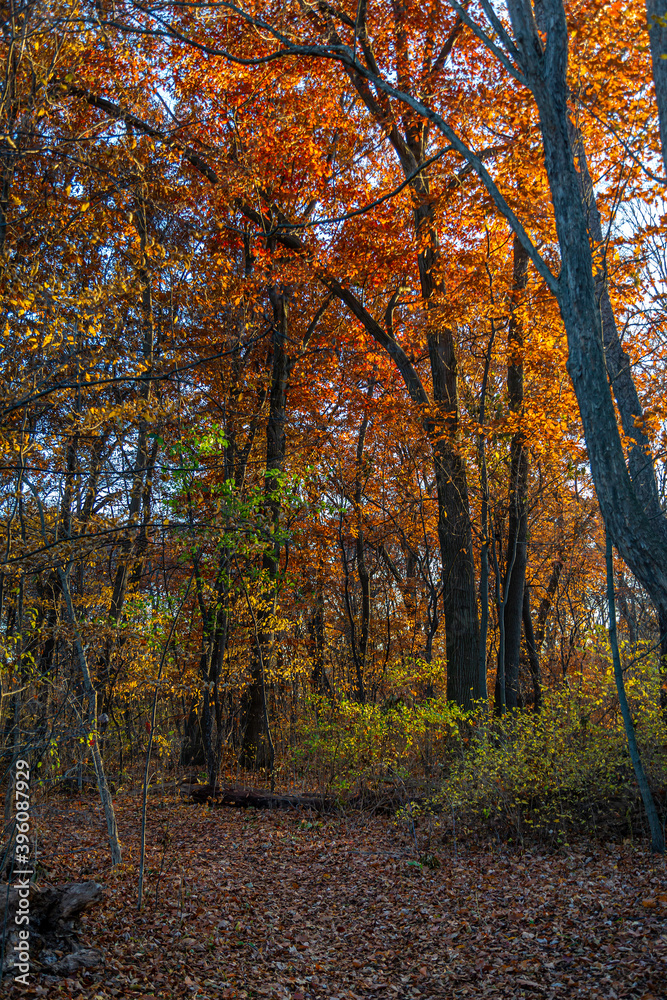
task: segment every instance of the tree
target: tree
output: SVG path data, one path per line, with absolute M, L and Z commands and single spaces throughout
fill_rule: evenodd
M 659 117 L 660 141 L 664 168 L 667 176 L 667 61 L 664 57 L 667 53 L 667 4 L 662 0 L 647 0 L 646 11 L 649 33 L 653 75 Z
M 63 733 L 63 769 L 83 784 L 88 769 L 121 778 L 149 733 L 158 754 L 178 725 L 183 759 L 205 767 L 212 783 L 225 763 L 271 764 L 312 720 L 358 710 L 369 717 L 388 696 L 439 703 L 446 654 L 448 697 L 466 707 L 496 681 L 499 707 L 517 708 L 569 680 L 586 659 L 600 621 L 603 572 L 591 470 L 618 547 L 650 592 L 661 615 L 666 400 L 660 351 L 665 319 L 655 195 L 662 190 L 646 53 L 612 40 L 613 22 L 645 32 L 639 13 L 594 4 L 595 24 L 549 0 L 536 9 L 516 1 L 508 11 L 431 1 L 420 8 L 382 1 L 378 7 L 214 8 L 119 5 L 85 10 L 84 21 L 12 21 L 16 45 L 6 73 L 2 213 L 2 575 L 0 582 L 1 719 L 8 761 L 32 732 L 37 754 Z M 621 624 L 639 643 L 651 630 L 621 594 L 646 597 L 632 580 L 618 587 Z M 574 391 L 567 375 L 564 327 L 591 460 L 583 447 Z M 109 727 L 95 736 L 95 702 Z
M 569 344 L 568 369 L 578 400 L 593 478 L 606 525 L 622 557 L 650 594 L 661 616 L 667 607 L 666 547 L 664 517 L 653 518 L 643 505 L 638 483 L 633 481 L 627 467 L 609 388 L 603 348 L 602 322 L 584 199 L 575 162 L 568 106 L 568 23 L 562 0 L 543 0 L 536 12 L 529 0 L 508 0 L 509 26 L 488 6 L 478 21 L 454 0 L 449 3 L 463 23 L 504 70 L 509 80 L 530 92 L 538 116 L 544 165 L 551 198 L 560 260 L 558 277 L 537 249 L 527 231 L 477 153 L 458 134 L 442 113 L 406 88 L 400 74 L 393 83 L 386 67 L 382 72 L 365 42 L 369 36 L 366 9 L 361 10 L 357 22 L 338 15 L 340 28 L 321 42 L 321 30 L 315 43 L 296 41 L 292 28 L 287 34 L 271 25 L 271 20 L 232 4 L 228 9 L 243 24 L 260 26 L 276 44 L 261 53 L 247 51 L 243 40 L 235 51 L 202 41 L 173 25 L 169 29 L 175 37 L 213 55 L 219 55 L 241 64 L 298 56 L 339 62 L 347 73 L 375 87 L 378 94 L 394 98 L 422 120 L 434 125 L 481 179 L 497 209 L 507 219 L 528 256 L 558 302 Z

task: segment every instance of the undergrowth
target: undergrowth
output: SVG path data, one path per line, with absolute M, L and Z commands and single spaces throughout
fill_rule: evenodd
M 611 663 L 600 653 L 596 672 L 573 676 L 558 690 L 546 693 L 540 714 L 526 708 L 497 717 L 484 705 L 466 714 L 440 696 L 417 703 L 406 697 L 387 699 L 384 703 L 364 706 L 347 700 L 313 702 L 311 717 L 301 723 L 295 745 L 282 767 L 323 792 L 345 795 L 366 790 L 378 803 L 394 794 L 414 803 L 405 822 L 413 825 L 418 815 L 451 834 L 484 830 L 505 841 L 547 840 L 558 846 L 575 832 L 609 839 L 641 835 L 642 813 L 615 690 Z M 642 757 L 664 823 L 667 786 L 667 727 L 659 709 L 657 661 L 649 654 L 627 668 L 626 683 Z

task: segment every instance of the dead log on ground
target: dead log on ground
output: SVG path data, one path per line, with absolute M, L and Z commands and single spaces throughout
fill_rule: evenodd
M 3 973 L 17 976 L 24 972 L 22 958 L 29 955 L 29 973 L 40 972 L 55 976 L 69 976 L 83 969 L 91 969 L 103 963 L 103 956 L 101 950 L 83 946 L 79 939 L 77 925 L 80 915 L 102 899 L 103 886 L 94 881 L 59 886 L 38 886 L 32 882 L 27 887 L 28 895 L 25 899 L 25 888 L 21 886 L 19 895 L 18 876 L 9 886 L 0 884 L 0 925 L 6 928 Z M 27 953 L 25 949 L 26 937 L 19 932 L 29 932 Z M 29 916 L 29 924 L 21 919 L 26 912 Z M 16 923 L 17 914 L 20 922 Z
M 392 815 L 398 810 L 410 803 L 421 808 L 429 807 L 436 811 L 435 807 L 424 796 L 410 796 L 404 789 L 381 792 L 373 792 L 365 790 L 347 799 L 338 798 L 333 796 L 313 793 L 295 794 L 277 794 L 262 790 L 229 787 L 207 784 L 189 784 L 181 785 L 182 793 L 201 805 L 207 802 L 219 807 L 226 806 L 275 810 L 306 809 L 321 813 L 331 813 L 346 809 L 367 810 L 377 813 Z
M 287 809 L 309 809 L 320 812 L 333 812 L 338 806 L 337 800 L 332 797 L 315 794 L 293 795 L 272 793 L 267 791 L 229 787 L 208 784 L 182 786 L 182 791 L 198 803 L 210 802 L 217 806 L 237 806 L 243 808 L 270 809 L 274 810 Z

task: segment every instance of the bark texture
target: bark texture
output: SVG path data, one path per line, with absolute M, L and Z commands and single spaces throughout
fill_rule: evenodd
M 112 865 L 120 864 L 122 858 L 121 849 L 112 797 L 107 781 L 99 745 L 97 717 L 97 692 L 93 684 L 82 640 L 79 631 L 69 586 L 68 572 L 59 567 L 58 574 L 67 612 L 67 616 L 74 632 L 74 642 L 87 704 L 87 722 L 90 735 L 90 748 L 94 766 L 98 790 L 106 821 Z
M 538 106 L 546 169 L 552 198 L 562 264 L 557 283 L 558 302 L 567 333 L 569 353 L 567 365 L 579 405 L 593 479 L 605 523 L 619 553 L 660 609 L 667 607 L 667 553 L 662 524 L 649 516 L 628 471 L 608 383 L 603 341 L 602 322 L 589 239 L 586 207 L 582 198 L 570 135 L 567 78 L 568 30 L 562 0 L 542 0 L 540 26 L 546 33 L 546 44 L 541 41 L 530 0 L 509 0 L 508 5 L 521 67 Z
M 507 708 L 515 709 L 519 702 L 519 670 L 524 588 L 527 558 L 528 524 L 526 504 L 528 480 L 528 452 L 520 425 L 513 435 L 510 446 L 510 472 L 509 517 L 505 576 L 503 590 L 505 692 Z M 512 297 L 508 339 L 509 354 L 507 376 L 509 410 L 520 420 L 523 407 L 524 393 L 523 354 L 523 326 L 520 313 L 521 300 L 526 288 L 528 271 L 528 255 L 515 236 L 513 244 L 513 264 Z
M 284 290 L 273 288 L 271 292 L 273 315 L 273 327 L 269 413 L 266 430 L 265 499 L 266 523 L 270 537 L 263 556 L 263 568 L 268 582 L 263 595 L 263 607 L 258 611 L 256 645 L 253 657 L 251 682 L 245 698 L 245 725 L 240 760 L 243 766 L 254 769 L 273 766 L 273 746 L 269 727 L 265 670 L 270 660 L 274 643 L 274 635 L 270 623 L 274 612 L 281 546 L 280 535 L 280 518 L 282 486 L 280 477 L 284 467 L 286 444 L 285 428 L 287 397 L 293 361 L 287 352 L 289 309 L 288 297 Z
M 667 53 L 667 0 L 647 0 L 646 7 L 653 72 L 659 116 L 660 133 L 664 168 L 667 175 L 667 61 L 664 57 Z
M 530 588 L 525 584 L 523 598 L 523 616 L 524 634 L 533 689 L 533 708 L 536 713 L 540 712 L 542 705 L 541 678 L 539 652 L 534 633 L 530 602 Z
M 638 785 L 642 796 L 651 834 L 651 846 L 654 853 L 665 854 L 665 840 L 662 826 L 637 744 L 634 725 L 625 690 L 623 674 L 617 638 L 617 630 L 613 565 L 613 552 L 611 538 L 607 535 L 606 542 L 607 597 L 609 621 L 608 627 L 610 644 L 612 652 L 615 679 L 629 751 Z
M 99 966 L 104 961 L 100 949 L 85 947 L 81 944 L 76 923 L 80 915 L 102 899 L 103 886 L 93 881 L 62 886 L 39 887 L 33 882 L 29 887 L 30 974 L 39 971 L 51 975 L 70 976 Z M 17 888 L 0 885 L 0 924 L 7 929 L 3 959 L 3 971 L 5 975 L 19 975 L 16 947 L 19 940 L 15 918 L 19 910 L 19 897 Z

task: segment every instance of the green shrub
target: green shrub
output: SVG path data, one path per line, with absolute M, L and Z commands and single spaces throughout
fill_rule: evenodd
M 398 785 L 406 795 L 430 795 L 433 809 L 458 828 L 487 828 L 502 837 L 522 841 L 531 835 L 561 843 L 573 829 L 607 836 L 626 835 L 642 813 L 618 705 L 612 670 L 601 639 L 599 648 L 592 647 L 587 673 L 574 675 L 558 690 L 545 693 L 541 714 L 522 709 L 498 718 L 484 705 L 467 714 L 439 697 L 416 704 L 397 696 L 379 705 L 364 706 L 344 700 L 334 704 L 314 699 L 310 719 L 301 723 L 288 765 L 293 774 L 325 791 L 343 793 L 360 787 L 379 792 Z M 659 681 L 657 657 L 649 652 L 628 665 L 626 681 L 644 765 L 662 811 L 667 783 L 667 727 L 659 709 Z
M 640 802 L 618 705 L 611 664 L 600 655 L 596 672 L 589 676 L 578 675 L 559 691 L 546 693 L 540 715 L 525 711 L 509 712 L 501 720 L 484 711 L 469 718 L 467 739 L 462 753 L 444 779 L 440 794 L 442 805 L 471 825 L 488 824 L 520 840 L 532 833 L 563 841 L 569 829 L 614 835 L 628 827 L 629 816 Z M 667 784 L 667 727 L 658 706 L 657 662 L 649 656 L 627 678 L 627 688 L 634 712 L 637 736 L 645 769 L 662 808 Z
M 323 700 L 314 701 L 311 718 L 300 723 L 288 765 L 296 774 L 313 782 L 322 790 L 344 792 L 356 787 L 379 790 L 384 784 L 430 782 L 442 776 L 444 764 L 459 741 L 459 727 L 465 720 L 465 714 L 457 707 L 439 698 L 416 705 L 406 704 L 402 701 L 364 706 L 346 699 L 332 705 Z

